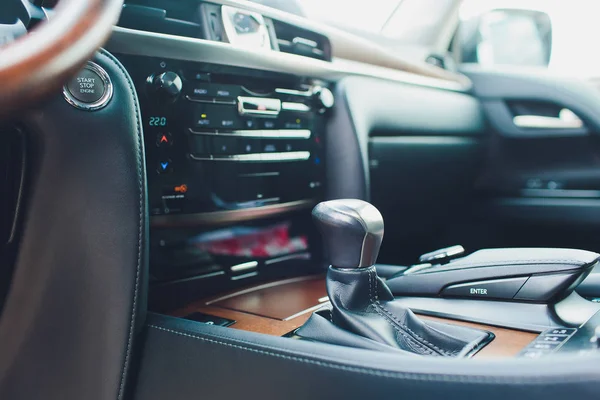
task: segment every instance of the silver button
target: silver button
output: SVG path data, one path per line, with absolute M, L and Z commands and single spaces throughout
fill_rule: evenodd
M 111 99 L 113 94 L 113 86 L 108 74 L 104 69 L 94 62 L 88 61 L 83 69 L 66 84 L 63 87 L 63 96 L 68 103 L 81 110 L 92 111 L 100 109 L 107 105 Z

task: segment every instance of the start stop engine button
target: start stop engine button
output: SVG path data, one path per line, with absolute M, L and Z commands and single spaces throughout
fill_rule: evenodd
M 98 65 L 92 62 L 87 62 L 86 66 L 73 77 L 63 88 L 63 94 L 65 98 L 70 104 L 79 109 L 90 111 L 96 110 L 105 106 L 110 100 L 112 96 L 112 84 L 108 75 L 104 69 Z

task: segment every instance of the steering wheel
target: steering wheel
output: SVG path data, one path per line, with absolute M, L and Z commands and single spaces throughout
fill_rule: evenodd
M 0 117 L 28 106 L 57 90 L 70 76 L 78 70 L 109 37 L 113 25 L 117 22 L 122 6 L 123 0 L 60 0 L 49 18 L 47 10 L 38 7 L 26 0 L 2 0 L 0 6 Z

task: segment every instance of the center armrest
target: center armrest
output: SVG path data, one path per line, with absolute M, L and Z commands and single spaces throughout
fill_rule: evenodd
M 426 268 L 421 267 L 412 274 L 410 269 L 386 282 L 395 296 L 455 297 L 523 301 L 545 303 L 558 301 L 568 296 L 599 262 L 600 255 L 589 251 L 568 249 L 522 248 L 515 249 L 488 249 L 478 251 L 468 256 L 455 260 L 443 265 L 436 265 Z

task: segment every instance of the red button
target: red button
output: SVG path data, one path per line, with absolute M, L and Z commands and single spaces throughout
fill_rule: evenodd
M 166 132 L 168 133 L 160 133 L 157 135 L 156 144 L 159 147 L 164 147 L 171 146 L 172 144 L 172 137 L 171 133 Z

